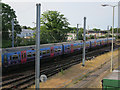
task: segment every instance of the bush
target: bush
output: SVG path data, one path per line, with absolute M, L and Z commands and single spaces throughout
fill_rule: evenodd
M 94 35 L 90 35 L 90 39 L 94 39 L 95 38 Z

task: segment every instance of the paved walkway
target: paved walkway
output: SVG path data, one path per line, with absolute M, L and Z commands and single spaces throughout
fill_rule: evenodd
M 102 83 L 100 83 L 103 78 L 104 77 L 110 73 L 110 64 L 111 66 L 110 62 L 107 63 L 102 66 L 102 67 L 97 70 L 94 70 L 96 71 L 92 73 L 87 76 L 87 77 L 80 81 L 78 81 L 78 83 L 72 86 L 69 87 L 71 88 L 101 88 L 102 86 L 101 87 Z M 113 62 L 114 64 L 114 68 L 117 66 L 118 62 L 118 57 L 114 58 Z

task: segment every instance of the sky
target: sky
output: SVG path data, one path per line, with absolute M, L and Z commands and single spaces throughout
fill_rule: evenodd
M 110 26 L 112 26 L 112 7 L 102 7 L 101 4 L 105 4 L 116 5 L 118 4 L 118 0 L 115 1 L 109 0 L 106 3 L 106 0 L 100 0 L 102 1 L 96 0 L 92 0 L 88 2 L 88 0 L 83 1 L 83 0 L 50 0 L 28 0 L 30 1 L 24 0 L 19 1 L 17 0 L 4 0 L 2 1 L 10 5 L 15 11 L 17 16 L 17 20 L 18 20 L 20 25 L 25 26 L 23 25 L 33 27 L 36 25 L 32 22 L 36 22 L 36 3 L 41 3 L 41 15 L 44 11 L 51 10 L 58 11 L 62 14 L 67 18 L 69 23 L 70 23 L 70 26 L 75 27 L 79 24 L 79 27 L 83 27 L 83 22 L 84 24 L 83 18 L 86 17 L 87 19 L 87 29 L 89 26 L 89 29 L 95 28 L 99 28 L 103 30 L 106 29 L 107 29 L 108 24 Z M 118 25 L 118 7 L 116 7 L 115 10 L 115 27 L 119 26 Z

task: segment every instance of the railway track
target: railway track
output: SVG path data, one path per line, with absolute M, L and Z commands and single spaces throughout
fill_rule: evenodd
M 25 72 L 9 75 L 9 76 L 2 77 L 3 81 L 2 84 L 2 88 L 3 90 L 7 88 L 16 89 L 24 89 L 34 84 L 35 82 L 35 72 L 34 70 L 30 70 Z M 64 70 L 72 66 L 81 62 L 82 58 L 82 53 L 81 55 L 77 55 L 70 57 L 69 57 L 65 59 L 64 57 L 64 60 L 56 60 L 56 62 L 47 64 L 45 64 L 49 66 L 43 67 L 45 68 L 41 67 L 41 72 L 39 73 L 47 75 L 47 77 L 49 77 L 61 71 L 62 70 Z M 87 53 L 86 55 L 86 59 L 91 59 L 99 55 L 109 51 L 110 49 L 110 47 L 104 47 L 106 48 L 99 49 L 99 53 L 98 50 L 92 51 Z
M 95 70 L 95 72 L 90 74 L 91 75 L 86 76 L 86 78 L 81 81 L 82 82 L 77 84 L 72 88 L 90 88 L 88 87 L 92 84 L 90 83 L 94 83 L 92 82 L 95 81 L 101 74 L 102 73 L 109 70 L 110 68 L 111 62 L 106 63 L 102 68 L 99 68 L 99 70 Z M 116 59 L 113 61 L 113 67 L 117 64 L 118 58 L 114 58 Z

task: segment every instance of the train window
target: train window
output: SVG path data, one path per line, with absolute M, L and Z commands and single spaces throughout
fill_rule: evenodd
M 47 50 L 47 53 L 50 53 L 50 50 Z
M 35 56 L 35 52 L 33 52 L 33 56 Z
M 57 48 L 56 47 L 55 52 L 57 52 Z
M 40 50 L 40 57 L 42 53 L 41 52 Z
M 32 57 L 32 53 L 30 52 L 28 52 L 27 57 Z
M 76 49 L 76 46 L 74 46 L 74 49 Z
M 12 56 L 10 56 L 10 60 L 12 60 Z
M 65 50 L 67 50 L 67 47 L 65 47 Z
M 26 53 L 24 53 L 24 58 L 26 58 Z
M 78 48 L 81 48 L 81 45 L 78 45 Z
M 61 48 L 59 48 L 58 51 L 59 53 L 61 50 Z
M 19 53 L 19 57 L 20 59 L 20 55 Z
M 70 49 L 70 47 L 67 47 L 67 49 Z
M 23 52 L 21 55 L 21 56 L 23 60 Z
M 4 60 L 5 64 L 7 61 L 7 57 L 8 56 L 4 55 Z
M 18 55 L 13 55 L 13 60 L 17 60 L 18 59 Z
M 51 53 L 54 53 L 54 51 L 55 50 L 51 49 Z
M 82 49 L 82 44 L 80 46 Z
M 46 54 L 46 50 L 43 50 L 42 53 L 45 54 Z

